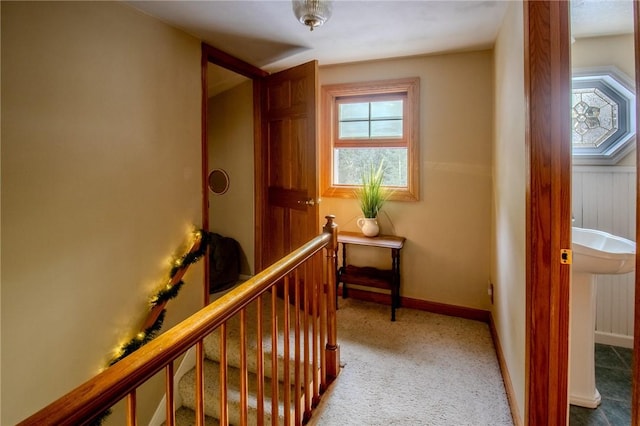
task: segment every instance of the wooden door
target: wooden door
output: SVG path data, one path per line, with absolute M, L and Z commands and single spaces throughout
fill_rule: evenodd
M 262 194 L 257 203 L 258 229 L 260 239 L 256 265 L 257 271 L 265 268 L 319 234 L 317 167 L 317 139 L 316 134 L 318 70 L 317 61 L 313 61 L 266 77 L 261 81 L 260 98 L 261 143 L 256 161 L 261 163 L 257 188 Z

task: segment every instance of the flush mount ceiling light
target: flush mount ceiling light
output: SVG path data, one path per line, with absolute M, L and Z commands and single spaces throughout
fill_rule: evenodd
M 321 26 L 330 18 L 332 10 L 332 1 L 326 0 L 292 0 L 292 5 L 294 14 L 301 23 L 309 27 L 312 32 L 314 28 Z

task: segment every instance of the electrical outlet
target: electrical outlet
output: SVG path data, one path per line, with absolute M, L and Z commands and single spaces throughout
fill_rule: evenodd
M 487 292 L 490 299 L 491 304 L 495 303 L 494 302 L 494 286 L 492 282 L 490 280 L 488 284 L 488 288 Z

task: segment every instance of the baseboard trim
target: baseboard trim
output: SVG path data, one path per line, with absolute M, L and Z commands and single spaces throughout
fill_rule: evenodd
M 510 409 L 514 426 L 524 426 L 518 409 L 517 400 L 513 385 L 506 362 L 497 331 L 491 314 L 489 314 L 490 319 L 489 326 L 502 376 L 506 394 Z
M 401 297 L 401 306 L 408 308 L 426 311 L 439 314 L 490 323 L 490 314 L 491 312 L 479 309 L 441 303 L 409 298 Z
M 627 348 L 633 349 L 634 337 L 625 335 L 595 331 L 595 342 L 597 343 Z
M 490 312 L 484 310 L 453 305 L 410 298 L 405 297 L 401 297 L 401 307 L 409 308 L 419 310 L 450 316 L 490 323 Z M 384 304 L 390 306 L 390 298 L 388 293 L 382 293 L 353 288 L 349 287 L 348 291 L 349 297 L 360 300 Z M 339 297 L 342 293 L 342 287 L 338 291 Z

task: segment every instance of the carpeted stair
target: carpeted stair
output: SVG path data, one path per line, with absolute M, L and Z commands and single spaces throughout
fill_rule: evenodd
M 240 327 L 239 315 L 235 315 L 228 323 L 227 330 L 227 401 L 229 423 L 235 425 L 240 424 Z M 218 388 L 220 368 L 219 330 L 216 330 L 204 340 L 205 362 L 205 405 L 206 425 L 218 425 L 220 405 Z M 255 373 L 257 369 L 257 314 L 256 303 L 252 303 L 247 309 L 246 315 L 247 335 L 247 355 L 249 395 L 248 424 L 257 424 L 257 377 Z M 263 323 L 264 381 L 264 424 L 271 424 L 272 409 L 271 400 L 273 374 L 272 369 L 271 298 L 269 293 L 262 298 Z M 195 367 L 181 378 L 178 389 L 183 405 L 176 411 L 176 424 L 180 426 L 195 425 Z M 278 424 L 284 424 L 284 333 L 282 329 L 284 314 L 284 306 L 282 300 L 278 298 L 278 311 L 279 331 L 277 344 L 279 400 Z M 293 309 L 291 309 L 290 352 L 293 356 L 294 347 L 293 320 Z M 294 365 L 290 363 L 290 382 L 293 386 L 295 380 Z M 290 393 L 293 402 L 294 389 L 292 385 Z M 293 413 L 294 406 L 292 402 L 291 407 Z

